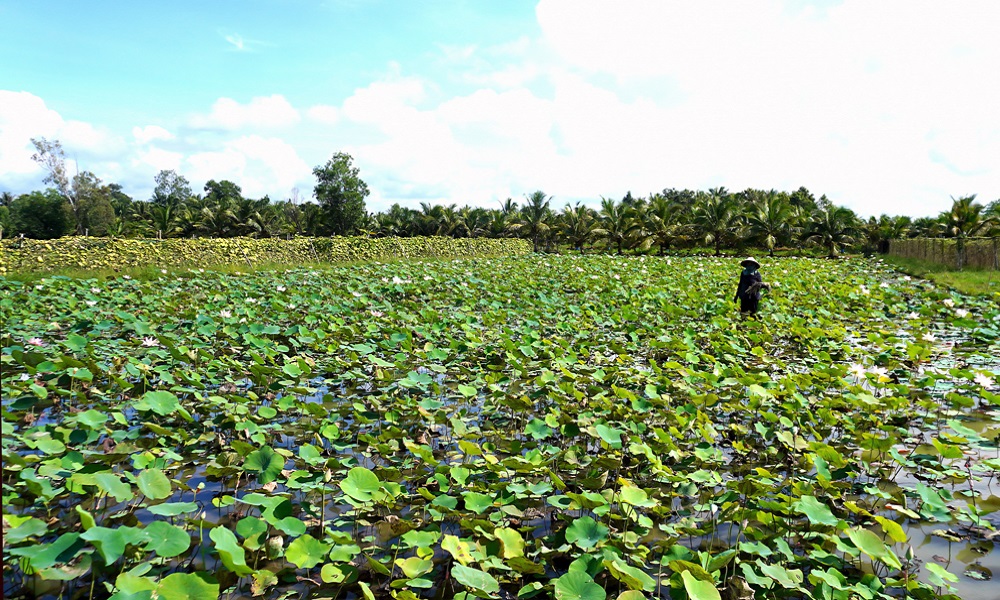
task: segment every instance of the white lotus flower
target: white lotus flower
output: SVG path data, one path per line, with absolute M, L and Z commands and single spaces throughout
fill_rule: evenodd
M 955 312 L 956 316 L 960 318 L 964 318 L 968 316 L 969 312 L 968 310 L 959 308 L 955 310 Z
M 942 302 L 945 306 L 950 308 L 955 306 L 954 300 L 950 298 L 945 298 Z
M 351 295 L 356 298 L 362 297 L 360 296 L 362 295 L 358 292 L 351 292 Z
M 993 378 L 990 377 L 984 373 L 978 373 L 975 378 L 974 381 L 985 389 L 993 387 L 995 383 Z
M 862 364 L 854 363 L 849 368 L 849 373 L 853 375 L 856 379 L 864 379 L 867 372 L 865 368 Z
M 886 368 L 882 367 L 872 367 L 869 371 L 870 374 L 877 376 L 877 381 L 884 383 L 890 380 L 887 374 L 888 372 Z
M 281 285 L 280 285 L 276 287 L 276 290 L 279 292 L 285 292 L 287 288 L 285 286 Z
M 862 294 L 867 295 L 870 293 L 866 286 L 864 285 L 860 285 L 859 290 Z
M 167 274 L 167 270 L 165 269 L 160 269 L 161 274 Z
M 143 338 L 142 345 L 146 347 L 152 347 L 161 346 L 157 338 L 149 336 Z
M 100 293 L 100 289 L 95 287 L 93 287 L 89 290 L 94 294 L 98 294 Z
M 123 279 L 126 280 L 131 280 L 132 278 L 128 275 L 123 275 Z
M 28 339 L 26 343 L 29 345 L 41 347 L 46 345 L 42 338 L 35 337 Z
M 96 305 L 97 303 L 96 301 L 88 300 L 87 300 L 84 302 L 88 307 L 92 307 Z
M 939 339 L 932 333 L 924 333 L 921 338 L 923 341 L 930 342 L 935 342 Z
M 901 279 L 903 279 L 903 281 L 911 281 L 912 278 L 909 276 L 905 276 Z
M 370 314 L 374 317 L 379 318 L 377 317 L 381 317 L 385 314 L 383 312 L 375 310 L 370 310 Z
M 400 278 L 397 276 L 393 276 L 392 279 L 393 284 L 397 284 L 398 285 L 404 283 L 404 280 Z
M 232 315 L 231 311 L 224 309 L 220 311 L 219 316 L 224 319 L 227 319 L 232 317 Z
M 917 319 L 920 317 L 919 313 L 915 312 L 910 312 L 907 316 L 908 319 L 912 320 Z

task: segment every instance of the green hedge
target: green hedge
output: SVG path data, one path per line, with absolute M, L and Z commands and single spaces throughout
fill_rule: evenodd
M 0 274 L 48 271 L 64 269 L 115 270 L 149 267 L 196 267 L 261 264 L 296 264 L 310 262 L 344 262 L 436 257 L 474 257 L 527 254 L 531 249 L 531 243 L 521 239 L 451 238 L 443 237 L 387 238 L 348 237 L 277 239 L 226 238 L 164 239 L 117 239 L 86 237 L 67 237 L 54 240 L 3 240 L 0 244 Z

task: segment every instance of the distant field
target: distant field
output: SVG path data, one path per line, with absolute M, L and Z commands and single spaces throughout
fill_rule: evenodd
M 1000 306 L 896 273 L 873 260 L 765 259 L 762 273 L 774 286 L 763 298 L 759 319 L 742 318 L 733 302 L 739 259 L 532 255 L 516 257 L 373 263 L 240 274 L 197 272 L 139 280 L 48 277 L 29 282 L 0 278 L 3 442 L 4 594 L 184 598 L 321 596 L 351 598 L 537 598 L 635 600 L 655 594 L 701 599 L 898 597 L 945 598 L 952 588 L 965 598 L 996 598 L 1000 588 L 986 576 L 1000 564 L 992 539 L 1000 518 L 1000 501 L 988 484 L 1000 468 L 996 447 L 1000 429 Z
M 894 256 L 886 256 L 884 261 L 904 272 L 928 279 L 966 294 L 994 296 L 1000 295 L 1000 272 L 994 270 L 976 269 L 968 268 L 962 271 L 955 271 L 953 267 L 920 260 Z

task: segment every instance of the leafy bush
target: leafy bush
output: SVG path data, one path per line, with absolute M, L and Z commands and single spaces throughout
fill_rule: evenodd
M 0 273 L 48 271 L 61 269 L 118 270 L 127 268 L 238 265 L 271 263 L 294 264 L 309 262 L 345 262 L 428 257 L 475 257 L 525 254 L 530 251 L 530 243 L 517 239 L 454 238 L 435 237 L 393 238 L 337 237 L 328 238 L 262 239 L 238 238 L 212 239 L 208 238 L 155 240 L 147 239 L 116 239 L 68 237 L 56 240 L 3 240 L 0 244 Z

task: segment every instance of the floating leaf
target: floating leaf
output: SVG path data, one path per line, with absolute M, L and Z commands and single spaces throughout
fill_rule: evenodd
M 380 482 L 377 476 L 373 472 L 366 468 L 362 467 L 355 467 L 350 470 L 347 477 L 339 485 L 346 495 L 360 502 L 368 502 L 373 500 L 373 494 L 377 493 L 380 488 Z
M 482 591 L 488 594 L 493 594 L 499 591 L 500 586 L 498 581 L 487 573 L 480 570 L 464 566 L 460 564 L 454 564 L 451 569 L 451 575 L 461 584 L 469 588 Z
M 156 587 L 155 593 L 161 600 L 217 600 L 220 591 L 218 582 L 217 584 L 207 576 L 199 573 L 174 573 L 164 578 Z
M 161 521 L 157 521 L 146 525 L 145 531 L 149 540 L 145 547 L 149 550 L 155 552 L 159 557 L 170 558 L 183 554 L 191 546 L 191 537 L 183 528 Z
M 330 545 L 317 540 L 310 535 L 306 534 L 296 539 L 290 544 L 285 552 L 285 558 L 290 562 L 301 568 L 308 569 L 314 567 L 322 561 L 330 550 Z
M 257 474 L 257 479 L 260 484 L 267 484 L 276 480 L 284 466 L 286 459 L 268 446 L 263 446 L 247 455 L 243 466 L 244 470 Z
M 606 526 L 597 522 L 592 518 L 588 516 L 575 519 L 565 531 L 565 536 L 568 543 L 574 544 L 585 550 L 596 547 L 598 543 L 608 538 L 609 530 Z
M 555 596 L 557 600 L 606 600 L 606 592 L 601 586 L 595 583 L 592 577 L 585 572 L 579 571 L 570 571 L 556 579 L 554 585 Z
M 136 481 L 137 485 L 142 493 L 148 498 L 155 500 L 163 499 L 171 496 L 171 485 L 169 480 L 161 469 L 146 469 L 139 474 Z

